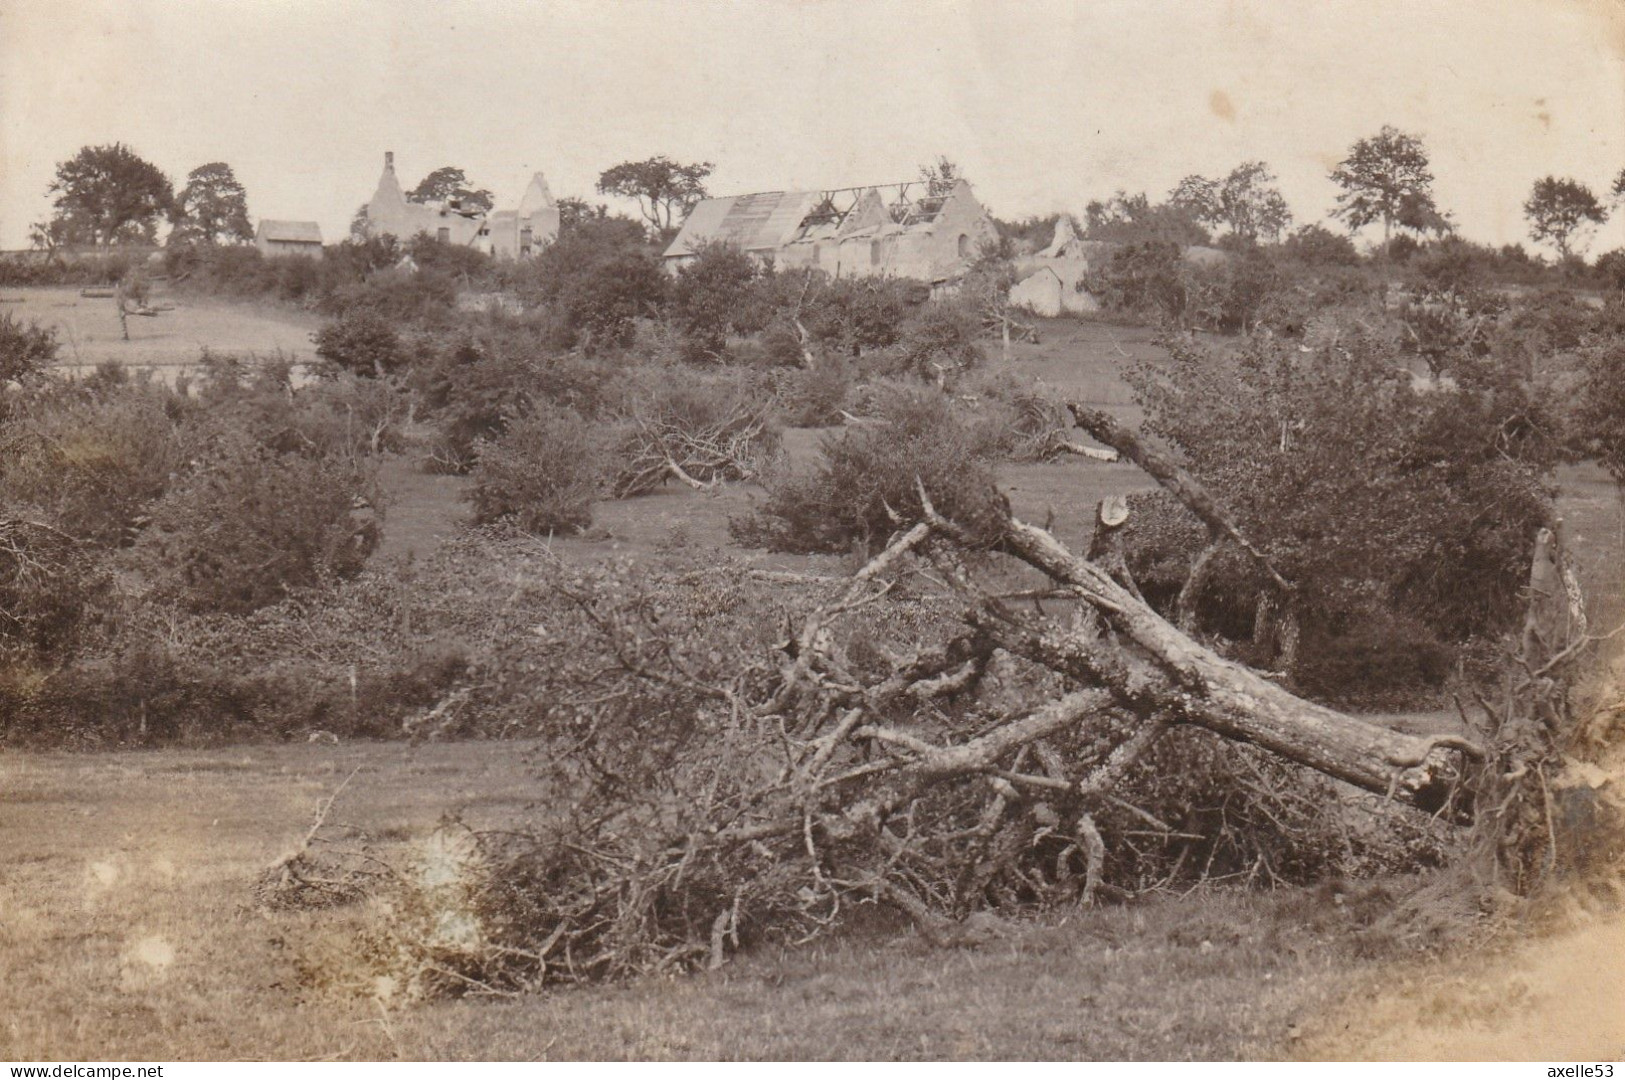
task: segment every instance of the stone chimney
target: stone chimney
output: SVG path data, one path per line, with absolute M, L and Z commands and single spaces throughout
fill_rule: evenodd
M 394 166 L 394 156 L 393 151 L 385 151 L 385 167 L 386 171 L 393 172 Z

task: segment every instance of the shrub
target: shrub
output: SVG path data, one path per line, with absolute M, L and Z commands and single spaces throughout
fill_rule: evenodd
M 1595 260 L 1594 273 L 1608 291 L 1625 294 L 1625 248 L 1617 248 L 1601 255 Z
M 1352 266 L 1360 264 L 1360 257 L 1351 237 L 1331 231 L 1319 224 L 1310 224 L 1302 227 L 1289 236 L 1282 244 L 1282 254 L 1288 258 L 1310 266 Z
M 739 315 L 747 308 L 758 270 L 754 260 L 737 247 L 723 243 L 706 244 L 691 262 L 681 268 L 671 288 L 671 313 L 685 337 L 685 358 L 695 361 L 715 361 L 721 357 L 726 336 L 741 329 Z
M 902 325 L 896 344 L 864 355 L 863 366 L 872 373 L 883 375 L 911 375 L 926 381 L 944 384 L 982 363 L 986 357 L 980 342 L 983 335 L 979 322 L 973 314 L 956 304 L 942 301 L 935 301 L 924 305 Z
M 1353 326 L 1344 326 L 1332 341 L 1307 350 L 1255 339 L 1238 351 L 1218 353 L 1176 341 L 1170 364 L 1137 368 L 1130 378 L 1147 412 L 1146 427 L 1181 451 L 1189 467 L 1236 516 L 1245 531 L 1299 587 L 1293 603 L 1302 626 L 1345 627 L 1377 608 L 1419 624 L 1441 640 L 1457 642 L 1504 629 L 1516 618 L 1534 533 L 1551 515 L 1550 469 L 1560 449 L 1549 437 L 1551 407 L 1537 391 L 1488 364 L 1462 370 L 1456 387 L 1420 392 L 1394 358 L 1395 344 Z M 1241 578 L 1230 590 L 1234 597 L 1258 597 L 1259 586 Z M 1246 603 L 1226 617 L 1245 624 Z
M 1586 358 L 1581 392 L 1577 396 L 1579 403 L 1576 409 L 1574 436 L 1583 454 L 1603 466 L 1621 490 L 1625 490 L 1625 342 L 1593 350 Z
M 987 464 L 989 449 L 986 437 L 954 414 L 947 396 L 933 389 L 913 388 L 888 392 L 879 406 L 879 422 L 826 436 L 820 446 L 820 460 L 809 473 L 768 478 L 768 501 L 753 517 L 730 521 L 731 532 L 743 543 L 781 551 L 842 553 L 856 545 L 871 549 L 922 514 L 918 486 L 922 484 L 939 512 L 969 529 L 981 541 L 992 546 L 998 539 L 1008 511 Z
M 778 398 L 783 421 L 787 426 L 813 428 L 838 426 L 843 420 L 842 413 L 853 385 L 852 376 L 846 362 L 840 358 L 827 355 L 818 359 L 812 368 L 784 372 L 779 384 Z
M 673 464 L 692 480 L 704 484 L 754 478 L 777 454 L 781 435 L 772 416 L 772 403 L 755 372 L 734 370 L 703 378 L 670 379 L 665 373 L 654 373 L 631 396 L 623 411 L 610 491 L 618 499 L 646 493 L 674 479 Z
M 5 383 L 22 380 L 37 373 L 54 362 L 58 349 L 55 330 L 32 322 L 25 325 L 13 317 L 10 312 L 0 312 L 0 391 L 4 391 Z
M 326 458 L 355 464 L 365 458 L 402 445 L 397 421 L 406 410 L 405 394 L 389 382 L 339 369 L 316 370 L 317 377 L 296 389 L 292 384 L 292 361 L 259 361 L 205 350 L 202 363 L 203 374 L 197 385 L 197 403 L 208 426 L 234 428 L 277 453 Z
M 577 353 L 550 354 L 541 341 L 546 330 L 533 319 L 513 320 L 503 318 L 486 321 L 423 345 L 428 358 L 414 366 L 410 381 L 438 428 L 431 455 L 434 468 L 459 474 L 473 467 L 477 440 L 497 438 L 511 419 L 527 414 L 535 402 L 547 402 L 596 420 L 620 414 L 630 393 L 626 369 L 610 361 Z
M 930 298 L 929 285 L 908 279 L 830 278 L 821 273 L 809 271 L 799 274 L 780 275 L 782 282 L 779 311 L 800 310 L 800 317 L 812 340 L 847 355 L 855 356 L 896 345 L 910 316 Z
M 642 230 L 619 218 L 585 223 L 565 233 L 547 247 L 523 271 L 517 288 L 528 304 L 544 306 L 554 318 L 554 332 L 548 346 L 560 350 L 579 347 L 590 353 L 629 345 L 635 336 L 637 318 L 657 312 L 665 301 L 668 279 L 643 240 Z
M 56 252 L 38 252 L 14 253 L 0 256 L 0 286 L 100 286 L 111 285 L 122 279 L 133 265 L 144 258 L 141 253 L 114 251 L 105 255 L 75 255 L 66 257 Z
M 107 585 L 106 565 L 91 551 L 41 517 L 37 510 L 0 503 L 0 674 L 21 675 L 27 655 L 52 655 L 57 664 L 81 630 L 92 602 Z
M 1282 279 L 1269 257 L 1261 248 L 1249 247 L 1242 253 L 1220 264 L 1209 267 L 1183 264 L 1180 271 L 1186 292 L 1184 319 L 1191 325 L 1227 333 L 1245 333 L 1259 326 L 1282 289 Z
M 1115 251 L 1105 267 L 1090 272 L 1084 288 L 1099 299 L 1103 309 L 1183 326 L 1189 305 L 1189 293 L 1185 280 L 1186 267 L 1179 246 L 1169 242 L 1148 241 L 1130 244 Z
M 136 545 L 136 562 L 160 593 L 195 611 L 246 613 L 274 602 L 293 590 L 357 573 L 378 541 L 377 492 L 370 476 L 330 461 L 277 453 L 242 434 L 223 433 L 195 469 L 152 506 L 151 523 Z
M 1305 628 L 1292 674 L 1295 687 L 1318 700 L 1354 707 L 1402 707 L 1426 698 L 1427 692 L 1443 685 L 1454 669 L 1455 652 L 1421 621 L 1375 605 L 1352 612 L 1332 622 L 1315 621 Z
M 390 321 L 370 310 L 351 311 L 324 325 L 314 335 L 317 355 L 356 375 L 383 378 L 404 364 L 405 353 L 401 340 Z
M 541 534 L 584 529 L 591 523 L 592 506 L 606 472 L 603 440 L 596 428 L 571 410 L 543 404 L 530 413 L 512 419 L 497 438 L 478 441 L 470 495 L 476 524 L 510 519 L 527 532 Z
M 459 282 L 449 274 L 396 266 L 374 271 L 359 281 L 345 283 L 331 279 L 317 306 L 323 313 L 336 317 L 352 313 L 366 313 L 396 325 L 439 325 L 449 322 L 454 316 Z
M 104 547 L 118 547 L 130 542 L 149 503 L 163 494 L 186 459 L 189 439 L 174 415 L 186 406 L 162 386 L 138 382 L 115 386 L 102 382 L 87 386 L 44 385 L 26 399 L 17 416 L 0 429 L 0 502 L 41 507 L 52 522 L 76 540 Z

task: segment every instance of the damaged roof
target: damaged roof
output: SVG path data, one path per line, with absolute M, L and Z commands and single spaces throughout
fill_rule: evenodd
M 269 241 L 280 242 L 305 242 L 321 244 L 322 240 L 319 224 L 313 221 L 300 221 L 273 219 L 260 219 L 257 236 Z
M 705 244 L 723 242 L 747 251 L 774 251 L 800 240 L 840 235 L 854 211 L 871 210 L 875 213 L 858 213 L 859 218 L 877 218 L 887 214 L 892 224 L 905 228 L 929 224 L 939 216 L 950 195 L 909 198 L 909 190 L 920 182 L 906 182 L 897 184 L 797 192 L 767 192 L 702 200 L 692 209 L 677 237 L 663 254 L 668 258 L 695 255 Z M 885 203 L 881 190 L 895 190 L 896 202 Z M 866 220 L 861 224 L 878 228 L 879 220 Z

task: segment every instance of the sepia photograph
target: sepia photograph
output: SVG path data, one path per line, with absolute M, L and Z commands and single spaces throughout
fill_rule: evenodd
M 1518 1074 L 1606 1078 L 1625 1056 L 1625 0 L 0 0 L 0 1060 L 13 1076 L 185 1076 L 192 1062 L 1540 1062 Z

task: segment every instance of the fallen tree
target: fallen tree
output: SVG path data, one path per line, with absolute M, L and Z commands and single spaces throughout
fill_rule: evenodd
M 1088 558 L 1008 512 L 994 534 L 943 517 L 921 484 L 918 513 L 855 575 L 786 624 L 772 652 L 753 650 L 743 637 L 722 641 L 709 602 L 696 613 L 641 593 L 621 595 L 560 572 L 550 586 L 569 634 L 544 639 L 556 671 L 545 695 L 552 737 L 545 758 L 556 817 L 538 829 L 479 836 L 479 878 L 468 899 L 482 933 L 455 946 L 420 935 L 376 954 L 422 958 L 410 976 L 426 990 L 493 990 L 723 962 L 729 950 L 762 938 L 803 939 L 834 925 L 853 903 L 880 902 L 902 911 L 934 942 L 967 941 L 967 914 L 1013 904 L 1090 903 L 1131 889 L 1109 879 L 1115 853 L 1145 841 L 1183 852 L 1155 872 L 1209 876 L 1219 849 L 1165 785 L 1181 778 L 1147 763 L 1173 740 L 1204 733 L 1238 749 L 1211 769 L 1258 802 L 1255 830 L 1289 844 L 1304 821 L 1331 822 L 1348 789 L 1307 787 L 1316 773 L 1380 797 L 1388 812 L 1440 827 L 1483 821 L 1486 793 L 1495 795 L 1492 853 L 1517 889 L 1533 887 L 1527 838 L 1550 824 L 1550 799 L 1519 779 L 1539 774 L 1560 748 L 1567 674 L 1585 639 L 1571 624 L 1579 600 L 1554 533 L 1541 546 L 1569 613 L 1561 635 L 1547 617 L 1525 636 L 1543 648 L 1487 741 L 1456 731 L 1411 735 L 1301 699 L 1179 629 L 1141 600 L 1115 543 L 1127 511 L 1120 501 L 1101 504 Z M 1113 427 L 1089 430 L 1141 465 L 1213 527 L 1215 538 L 1249 551 L 1285 591 L 1293 589 L 1198 483 Z M 1226 858 L 1238 875 L 1280 877 L 1283 856 L 1240 829 Z M 906 623 L 902 633 L 882 634 L 886 616 Z
M 743 400 L 727 401 L 713 414 L 657 405 L 635 408 L 628 420 L 621 463 L 610 484 L 612 497 L 625 498 L 647 493 L 674 479 L 697 490 L 709 490 L 726 481 L 753 479 L 778 441 L 762 406 Z

